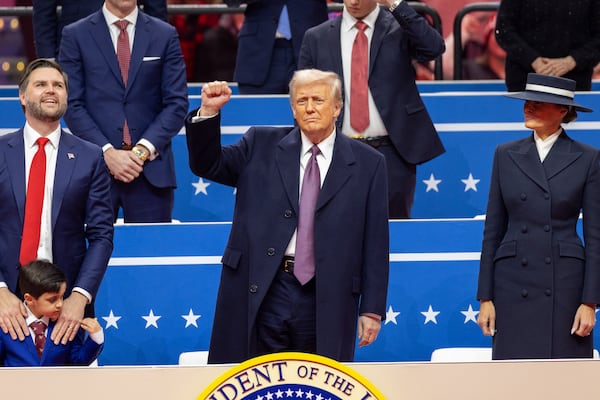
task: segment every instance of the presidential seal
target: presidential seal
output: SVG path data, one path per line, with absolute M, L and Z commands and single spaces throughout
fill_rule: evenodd
M 276 400 L 281 399 L 296 400 L 300 399 L 311 400 L 385 400 L 384 396 L 364 378 L 350 368 L 334 360 L 321 356 L 311 354 L 291 352 L 271 354 L 254 358 L 234 367 L 221 376 L 198 396 L 196 400 Z

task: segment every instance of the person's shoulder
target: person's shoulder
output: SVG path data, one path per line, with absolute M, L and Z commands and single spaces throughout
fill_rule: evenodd
M 176 28 L 169 23 L 159 18 L 150 15 L 140 11 L 138 15 L 138 22 L 146 26 L 153 31 L 155 30 L 170 31 L 176 32 Z

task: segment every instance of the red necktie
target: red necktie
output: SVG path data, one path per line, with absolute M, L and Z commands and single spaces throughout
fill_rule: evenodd
M 311 149 L 312 154 L 306 166 L 300 195 L 299 212 L 296 243 L 294 268 L 293 272 L 299 282 L 303 285 L 312 279 L 315 273 L 314 234 L 314 220 L 317 200 L 320 189 L 320 172 L 316 157 L 321 152 L 315 144 Z
M 43 204 L 45 183 L 46 167 L 46 154 L 44 148 L 49 139 L 42 137 L 37 139 L 38 149 L 33 158 L 30 168 L 25 204 L 25 212 L 19 262 L 23 266 L 37 258 L 37 252 L 39 245 L 42 210 Z
M 350 123 L 353 129 L 360 133 L 364 132 L 369 124 L 368 91 L 368 39 L 364 32 L 368 26 L 363 22 L 359 20 L 355 25 L 358 31 L 355 38 L 353 45 L 351 61 L 351 74 L 350 111 Z
M 33 331 L 35 335 L 34 341 L 36 349 L 41 359 L 44 348 L 46 339 L 45 335 L 46 325 L 43 321 L 35 321 L 30 324 L 30 326 Z
M 127 84 L 131 56 L 130 49 L 130 44 L 127 29 L 129 22 L 126 20 L 119 20 L 114 23 L 120 30 L 120 32 L 117 41 L 117 56 L 121 72 L 123 82 L 125 87 Z M 125 119 L 123 129 L 123 145 L 127 146 L 131 146 L 131 138 L 127 122 Z

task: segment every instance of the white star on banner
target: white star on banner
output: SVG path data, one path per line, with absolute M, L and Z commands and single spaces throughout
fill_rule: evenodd
M 390 322 L 392 322 L 397 325 L 396 317 L 401 313 L 399 312 L 395 312 L 392 307 L 391 305 L 390 305 L 386 313 L 386 317 L 384 325 L 386 325 Z
M 182 318 L 186 320 L 185 328 L 186 328 L 191 325 L 195 326 L 196 328 L 198 327 L 197 322 L 197 320 L 202 316 L 194 314 L 192 309 L 190 308 L 188 315 L 182 315 Z
M 470 321 L 477 323 L 477 316 L 479 312 L 480 311 L 474 311 L 471 304 L 469 304 L 468 310 L 460 312 L 465 316 L 464 324 L 465 324 Z
M 477 192 L 477 189 L 476 185 L 480 182 L 480 179 L 474 179 L 472 173 L 469 173 L 469 175 L 467 179 L 461 179 L 461 181 L 465 184 L 465 188 L 464 191 L 472 190 L 476 192 Z
M 197 183 L 192 183 L 192 186 L 196 189 L 195 191 L 195 195 L 197 195 L 200 193 L 204 193 L 202 194 L 208 195 L 206 188 L 211 184 L 207 182 L 204 182 L 203 178 L 199 178 Z
M 273 395 L 269 390 L 265 396 L 266 400 L 273 400 Z
M 306 392 L 306 398 L 312 400 L 312 397 L 315 395 L 311 392 L 313 391 L 308 390 L 310 391 Z
M 159 318 L 160 320 L 161 316 L 155 316 L 152 309 L 151 309 L 148 316 L 142 316 L 142 318 L 146 320 L 146 323 L 145 327 L 146 329 L 151 326 L 153 326 L 158 329 L 157 322 Z
M 279 388 L 276 393 L 275 391 L 276 398 L 283 398 L 283 393 Z
M 292 397 L 293 395 L 293 391 L 289 388 L 288 388 L 285 393 L 286 393 L 286 397 Z
M 433 172 L 431 175 L 430 173 L 430 179 L 421 181 L 427 185 L 426 190 L 426 192 L 433 190 L 439 193 L 438 184 L 442 182 L 442 180 L 440 179 L 435 179 Z
M 425 316 L 425 319 L 424 324 L 426 324 L 429 322 L 433 322 L 433 323 L 437 324 L 437 320 L 436 317 L 441 313 L 438 311 L 433 311 L 432 307 L 430 304 L 428 310 L 429 311 L 423 312 L 420 313 Z
M 106 322 L 105 330 L 112 326 L 113 327 L 117 329 L 119 329 L 117 323 L 122 317 L 120 316 L 115 316 L 112 309 L 111 309 L 108 317 L 102 317 Z

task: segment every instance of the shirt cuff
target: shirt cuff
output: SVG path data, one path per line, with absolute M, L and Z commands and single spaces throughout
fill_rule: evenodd
M 72 291 L 75 292 L 77 292 L 81 294 L 87 298 L 88 302 L 87 304 L 90 304 L 92 300 L 92 297 L 90 293 L 84 289 L 83 289 L 79 287 L 74 287 Z
M 212 115 L 208 116 L 201 116 L 199 115 L 200 109 L 198 109 L 196 116 L 193 116 L 191 120 L 192 123 L 200 122 L 208 119 L 213 118 L 219 114 L 218 112 Z
M 359 315 L 364 316 L 371 318 L 375 320 L 380 321 L 382 320 L 382 317 L 380 315 L 373 313 L 362 313 Z
M 155 147 L 151 142 L 146 139 L 143 138 L 139 140 L 137 144 L 139 144 L 145 147 L 149 150 L 149 155 L 148 160 L 151 161 L 155 159 L 158 155 L 158 154 Z
M 0 282 L 0 288 L 8 288 L 7 284 L 4 282 Z
M 100 345 L 104 343 L 104 336 L 103 329 L 100 329 L 100 331 L 93 333 L 89 335 L 91 340 Z

